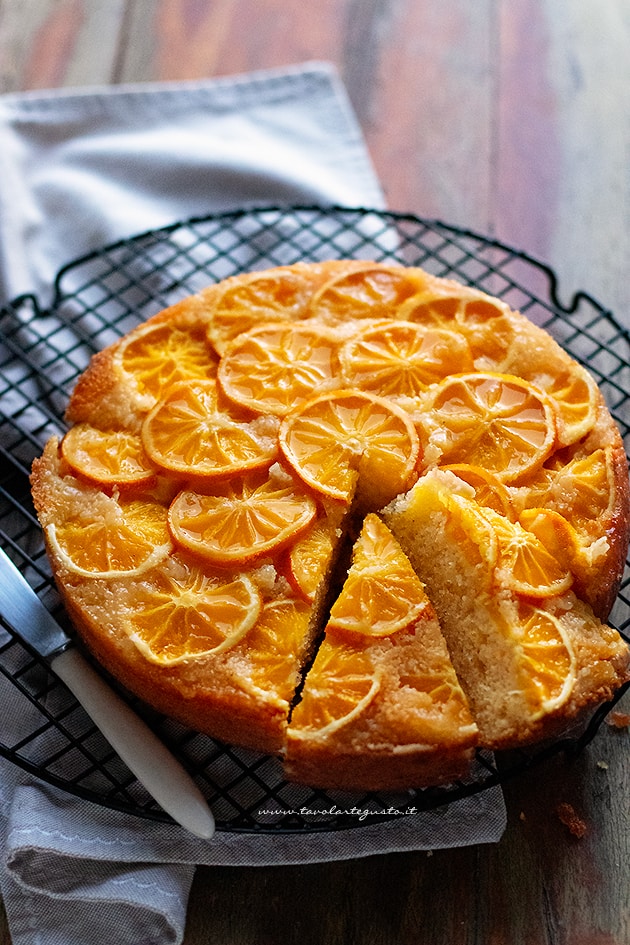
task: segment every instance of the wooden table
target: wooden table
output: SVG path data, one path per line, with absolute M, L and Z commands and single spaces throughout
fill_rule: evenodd
M 623 0 L 328 0 L 0 0 L 0 91 L 216 76 L 315 59 L 334 61 L 344 79 L 391 208 L 413 212 L 492 235 L 553 265 L 560 278 L 561 295 L 585 288 L 628 325 L 630 236 L 630 10 Z M 408 853 L 304 867 L 197 869 L 191 900 L 185 945 L 213 942 L 234 945 L 277 943 L 470 945 L 474 943 L 552 945 L 627 945 L 630 941 L 630 733 L 604 725 L 595 742 L 574 762 L 558 757 L 530 777 L 505 784 L 508 828 L 500 844 L 433 853 Z M 557 805 L 570 802 L 587 827 L 578 838 L 558 819 Z M 0 928 L 0 945 L 10 941 L 6 928 Z M 630 710 L 628 696 L 619 707 Z

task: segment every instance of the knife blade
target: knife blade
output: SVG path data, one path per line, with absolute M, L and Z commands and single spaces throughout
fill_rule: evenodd
M 0 615 L 27 646 L 45 660 L 53 672 L 63 681 L 122 759 L 151 795 L 174 820 L 190 832 L 204 839 L 211 839 L 215 829 L 214 817 L 206 801 L 189 774 L 138 715 L 121 699 L 83 657 L 70 638 L 47 609 L 16 566 L 4 551 L 0 548 Z

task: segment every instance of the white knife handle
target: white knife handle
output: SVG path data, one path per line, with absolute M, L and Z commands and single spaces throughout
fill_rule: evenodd
M 123 702 L 85 660 L 77 649 L 71 647 L 53 659 L 50 667 L 69 688 L 125 763 L 152 796 L 173 819 L 192 833 L 205 839 L 211 839 L 215 828 L 214 818 L 203 796 L 186 771 L 143 721 Z

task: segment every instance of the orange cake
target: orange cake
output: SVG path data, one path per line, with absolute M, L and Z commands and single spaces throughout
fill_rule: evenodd
M 66 436 L 50 441 L 32 469 L 32 492 L 55 577 L 78 634 L 106 669 L 156 709 L 223 741 L 285 756 L 289 776 L 328 788 L 416 787 L 444 782 L 465 770 L 473 746 L 508 747 L 555 735 L 612 695 L 628 678 L 628 647 L 606 621 L 621 579 L 628 543 L 628 475 L 621 437 L 593 379 L 543 330 L 496 298 L 414 268 L 357 261 L 334 261 L 290 266 L 229 278 L 155 315 L 92 359 L 69 400 Z M 382 632 L 398 582 L 407 595 L 397 628 Z

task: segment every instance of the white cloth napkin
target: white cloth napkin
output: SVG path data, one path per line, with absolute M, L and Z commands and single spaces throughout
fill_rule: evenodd
M 334 69 L 327 64 L 309 63 L 285 69 L 193 83 L 6 95 L 0 99 L 0 295 L 5 302 L 24 292 L 35 293 L 45 305 L 53 278 L 59 266 L 108 242 L 183 218 L 255 203 L 383 206 L 383 197 L 344 89 Z M 384 824 L 370 824 L 366 814 L 360 828 L 296 836 L 216 834 L 210 842 L 199 841 L 177 826 L 147 821 L 91 804 L 44 784 L 6 762 L 0 762 L 0 826 L 3 837 L 0 882 L 14 945 L 83 945 L 87 942 L 181 943 L 194 865 L 279 865 L 343 859 L 387 852 L 497 842 L 506 826 L 501 790 L 492 789 L 429 813 L 397 815 Z M 12 709 L 10 692 L 6 693 L 3 727 L 28 726 L 28 720 Z

